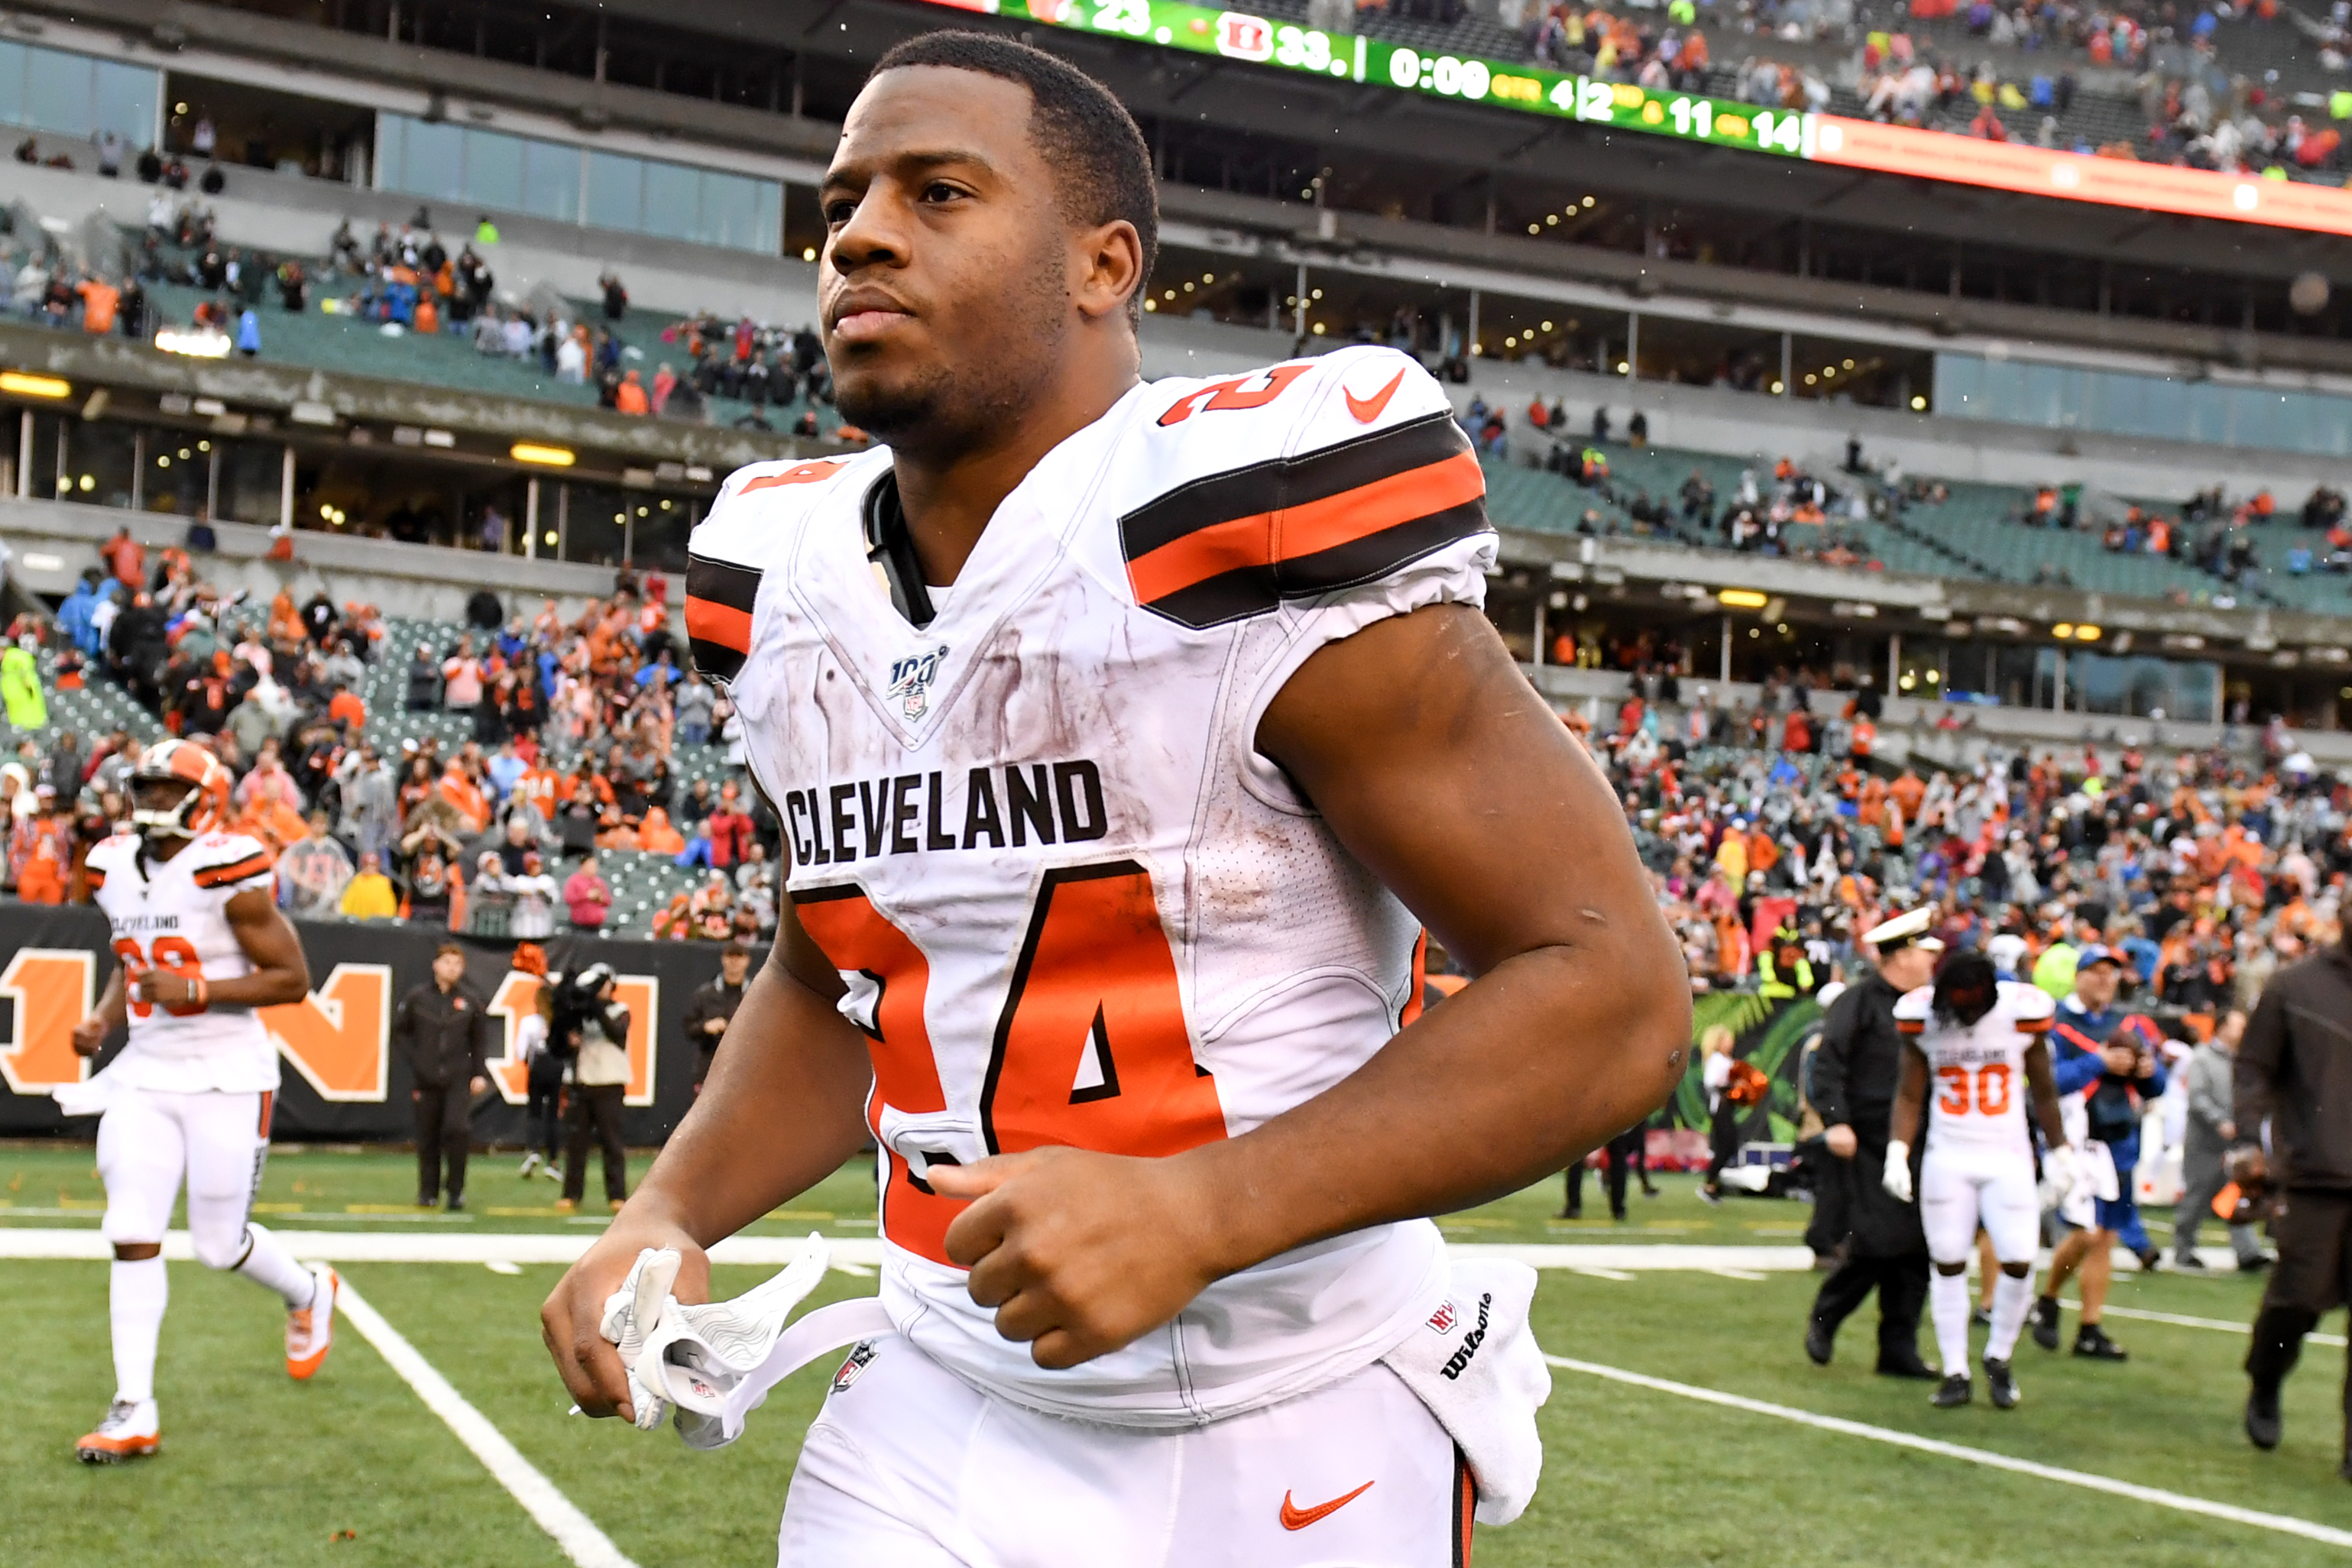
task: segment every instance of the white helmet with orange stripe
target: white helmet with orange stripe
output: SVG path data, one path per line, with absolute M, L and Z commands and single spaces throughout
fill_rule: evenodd
M 231 781 L 228 769 L 210 750 L 195 741 L 171 738 L 146 749 L 131 771 L 132 821 L 152 847 L 161 839 L 186 840 L 225 826 L 228 816 Z

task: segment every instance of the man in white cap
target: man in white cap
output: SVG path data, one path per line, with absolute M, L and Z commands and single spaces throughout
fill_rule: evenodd
M 1927 1293 L 1929 1264 L 1916 1206 L 1896 1201 L 1880 1181 L 1906 1045 L 1895 1020 L 1895 1005 L 1903 994 L 1928 984 L 1943 943 L 1929 933 L 1934 910 L 1925 905 L 1869 929 L 1861 939 L 1874 953 L 1877 971 L 1852 985 L 1830 1006 L 1811 1068 L 1811 1099 L 1824 1125 L 1823 1141 L 1836 1162 L 1851 1232 L 1843 1261 L 1822 1281 L 1804 1338 L 1807 1355 L 1817 1364 L 1828 1364 L 1838 1327 L 1875 1288 L 1881 1307 L 1876 1371 L 1885 1375 L 1930 1380 L 1937 1377 L 1917 1353 L 1917 1332 Z

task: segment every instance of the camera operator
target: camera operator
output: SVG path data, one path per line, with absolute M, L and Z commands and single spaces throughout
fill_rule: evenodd
M 625 1198 L 625 1155 L 621 1121 L 629 1068 L 626 1047 L 631 1022 L 630 1011 L 614 999 L 616 977 L 609 965 L 598 963 L 556 983 L 556 996 L 551 1026 L 551 1047 L 572 1052 L 572 1078 L 562 1193 L 558 1208 L 574 1209 L 584 1194 L 587 1150 L 593 1136 L 602 1147 L 604 1191 L 610 1209 L 617 1213 Z
M 2234 1125 L 2238 1135 L 2267 1146 L 2268 1185 L 2281 1195 L 2272 1226 L 2278 1256 L 2257 1318 L 2245 1366 L 2252 1384 L 2244 1415 L 2245 1430 L 2257 1447 L 2271 1450 L 2281 1439 L 2280 1386 L 2298 1359 L 2303 1340 L 2323 1313 L 2345 1302 L 2345 1272 L 2352 1258 L 2352 925 L 2347 925 L 2335 945 L 2278 971 L 2263 989 L 2240 1047 L 2234 1069 Z M 2352 1373 L 2345 1390 L 2347 1453 L 2340 1474 L 2352 1480 Z M 2258 1173 L 2259 1148 L 2239 1153 L 2240 1168 Z

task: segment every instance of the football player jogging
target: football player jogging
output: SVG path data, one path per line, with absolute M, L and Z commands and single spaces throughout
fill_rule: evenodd
M 1944 1376 L 1930 1403 L 1941 1409 L 1966 1405 L 1973 1395 L 1969 1366 L 1970 1298 L 1964 1274 L 1980 1226 L 2000 1265 L 1983 1364 L 1991 1403 L 2005 1411 L 2020 1401 L 2010 1361 L 2032 1300 L 2032 1275 L 2038 1247 L 2040 1207 L 2025 1103 L 2029 1090 L 2049 1150 L 2046 1163 L 2062 1191 L 2070 1179 L 2073 1153 L 2064 1134 L 2045 1040 L 2054 1010 L 2049 994 L 2031 985 L 1999 979 L 1990 959 L 1968 950 L 1948 958 L 1932 985 L 1909 992 L 1895 1005 L 1896 1024 L 1916 1047 L 1906 1058 L 1893 1115 L 1884 1184 L 1898 1201 L 1911 1201 L 1910 1146 L 1926 1106 L 1928 1131 L 1916 1195 L 1933 1268 L 1929 1300 Z
M 778 941 L 735 1013 L 703 1092 L 633 1198 L 544 1305 L 544 1336 L 572 1395 L 589 1415 L 635 1414 L 603 1310 L 645 1247 L 678 1250 L 677 1300 L 705 1299 L 709 1247 L 878 1142 L 887 1322 L 845 1365 L 803 1446 L 779 1532 L 782 1564 L 889 1568 L 1218 1562 L 1401 1567 L 1465 1561 L 1472 1518 L 1516 1513 L 1539 1464 L 1533 1406 L 1463 1411 L 1413 1379 L 1412 1357 L 1452 1332 L 1465 1384 L 1526 1337 L 1525 1295 L 1454 1294 L 1433 1215 L 1542 1181 L 1661 1104 L 1681 1075 L 1691 1026 L 1687 982 L 1606 780 L 1531 689 L 1479 607 L 1494 551 L 1477 463 L 1438 385 L 1412 358 L 1369 346 L 1213 380 L 1140 382 L 1137 327 L 1158 228 L 1150 155 L 1132 120 L 1101 87 L 1051 57 L 995 37 L 937 33 L 886 54 L 852 107 L 822 192 L 821 321 L 841 411 L 889 447 L 736 474 L 694 539 L 687 613 L 698 663 L 730 684 L 755 778 L 785 825 L 792 859 Z M 1478 978 L 1424 1012 L 1416 957 L 1423 926 Z M 1492 1425 L 1525 1432 L 1523 1470 L 1469 1463 Z
M 271 1106 L 279 1080 L 276 1048 L 255 1009 L 302 1000 L 310 984 L 299 938 L 274 905 L 269 853 L 257 839 L 225 832 L 230 784 L 226 766 L 196 742 L 172 739 L 145 751 L 131 775 L 134 834 L 109 837 L 89 851 L 87 874 L 97 904 L 109 920 L 117 965 L 93 1013 L 73 1029 L 75 1051 L 91 1058 L 112 1033 L 128 1026 L 128 1044 L 98 1077 L 57 1092 L 68 1113 L 103 1106 L 95 1154 L 108 1199 L 102 1228 L 113 1249 L 109 1301 L 117 1390 L 105 1419 L 76 1446 L 84 1462 L 107 1463 L 155 1454 L 161 1443 L 153 1367 L 169 1291 L 161 1245 L 184 1179 L 189 1235 L 196 1258 L 210 1268 L 233 1270 L 279 1296 L 287 1310 L 287 1373 L 300 1381 L 316 1373 L 330 1350 L 336 1277 L 326 1266 L 305 1268 L 247 1215 L 267 1156 Z

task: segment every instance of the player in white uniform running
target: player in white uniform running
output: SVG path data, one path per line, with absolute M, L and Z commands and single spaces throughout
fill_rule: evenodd
M 257 840 L 220 831 L 228 805 L 228 769 L 198 742 L 173 739 L 146 750 L 132 773 L 134 834 L 107 838 L 90 850 L 87 869 L 97 904 L 109 919 L 117 965 L 93 1013 L 74 1028 L 74 1049 L 89 1058 L 127 1023 L 129 1043 L 97 1078 L 58 1093 L 68 1107 L 103 1104 L 96 1161 L 108 1194 L 103 1231 L 114 1248 L 109 1298 L 117 1390 L 105 1419 L 76 1445 L 81 1460 L 100 1464 L 155 1454 L 161 1443 L 153 1364 L 169 1292 L 161 1246 L 184 1176 L 189 1235 L 197 1259 L 214 1269 L 231 1269 L 279 1294 L 288 1311 L 286 1369 L 294 1379 L 310 1379 L 329 1353 L 336 1276 L 324 1265 L 306 1268 L 247 1215 L 267 1153 L 271 1107 L 279 1080 L 276 1049 L 255 1008 L 300 1000 L 310 990 L 306 962 L 295 932 L 274 906 L 269 853 Z
M 1410 357 L 1370 346 L 1217 378 L 1141 384 L 1136 328 L 1158 225 L 1149 147 L 1114 98 L 1066 64 L 1005 38 L 944 33 L 887 54 L 853 106 L 822 192 L 821 320 L 841 411 L 888 448 L 736 474 L 693 540 L 687 616 L 698 664 L 730 685 L 753 773 L 792 846 L 780 938 L 735 1015 L 705 1089 L 624 1212 L 546 1302 L 542 1329 L 572 1394 L 593 1415 L 635 1410 L 602 1310 L 645 1247 L 677 1248 L 681 1302 L 708 1290 L 707 1247 L 880 1142 L 883 1333 L 854 1353 L 802 1447 L 779 1538 L 791 1568 L 1230 1563 L 1408 1568 L 1465 1560 L 1473 1509 L 1492 1523 L 1522 1507 L 1540 1462 L 1532 1395 L 1467 1411 L 1445 1396 L 1526 1351 L 1525 1296 L 1464 1289 L 1430 1216 L 1546 1179 L 1662 1102 L 1689 1047 L 1688 982 L 1607 782 L 1529 686 L 1479 607 L 1494 552 L 1479 468 L 1439 385 Z M 1423 923 L 1478 979 L 1424 1012 L 1417 957 Z M 1416 1349 L 1462 1335 L 1448 1371 L 1416 1384 Z
M 2020 1400 L 2010 1361 L 2032 1299 L 2032 1274 L 2038 1249 L 2040 1205 L 2025 1106 L 2029 1091 L 2049 1150 L 2044 1161 L 2062 1191 L 2073 1163 L 2052 1076 L 2046 1037 L 2054 1013 L 2051 997 L 2035 986 L 2000 979 L 1988 956 L 1966 950 L 1947 958 L 1933 984 L 1906 993 L 1895 1005 L 1895 1024 L 1917 1047 L 1906 1055 L 1892 1120 L 1884 1184 L 1899 1201 L 1912 1201 L 1908 1152 L 1926 1105 L 1928 1131 L 1916 1197 L 1934 1271 L 1930 1305 L 1945 1377 L 1930 1402 L 1941 1409 L 1965 1405 L 1973 1394 L 1968 1365 L 1969 1297 L 1963 1271 L 1981 1226 L 2000 1267 L 1984 1363 L 1990 1400 L 1998 1409 L 2011 1409 Z

